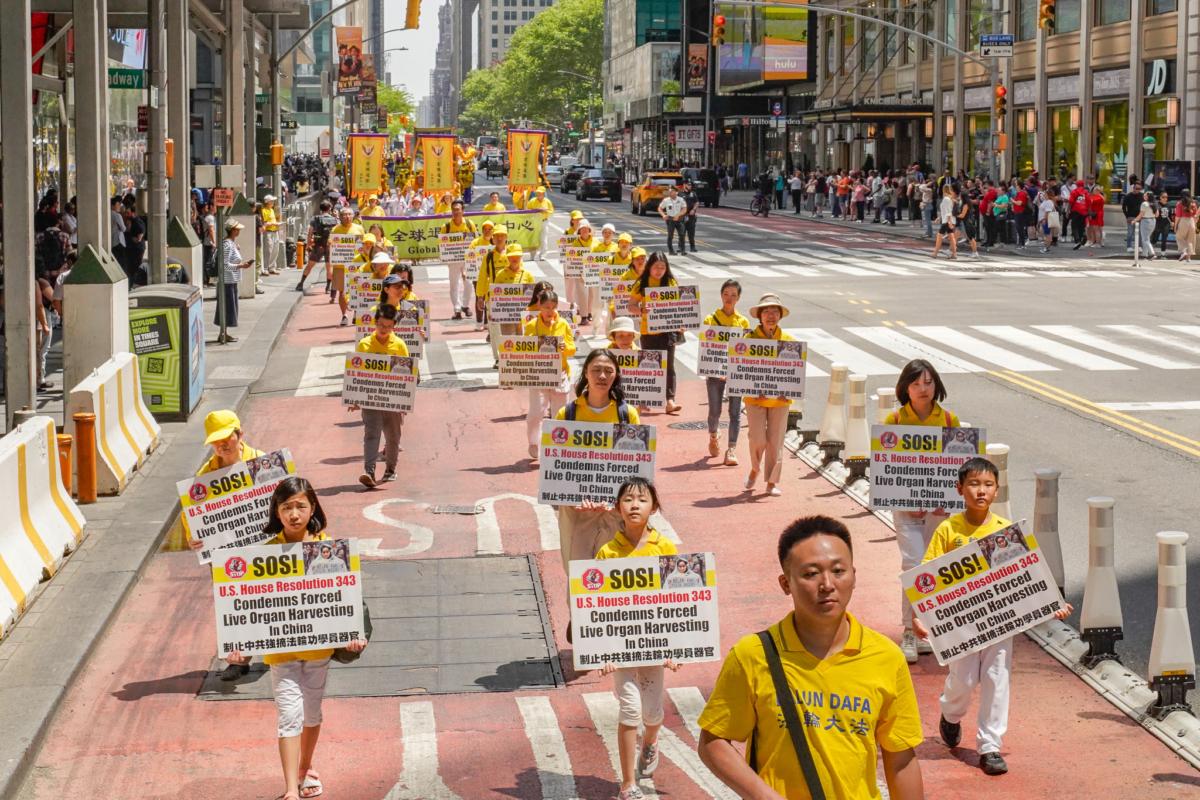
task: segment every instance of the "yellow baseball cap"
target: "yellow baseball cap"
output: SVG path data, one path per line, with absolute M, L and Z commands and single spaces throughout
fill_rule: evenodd
M 641 247 L 633 247 L 630 253 L 630 257 L 633 258 L 644 257 L 648 255 L 645 249 Z
M 628 233 L 621 233 L 618 237 L 618 242 L 628 242 L 632 243 L 633 239 L 632 235 Z
M 582 219 L 584 214 L 579 209 L 571 211 L 570 218 L 575 220 Z
M 493 235 L 497 234 L 501 234 L 508 235 L 508 227 L 504 223 L 500 223 L 493 227 Z
M 484 220 L 481 224 L 481 228 L 495 228 L 495 223 L 489 219 L 490 220 Z
M 544 194 L 547 190 L 545 186 L 538 186 L 535 191 L 540 194 Z
M 372 234 L 363 234 L 363 243 L 366 244 L 372 244 L 372 245 L 376 243 L 376 237 Z
M 511 258 L 515 256 L 522 257 L 524 252 L 522 246 L 518 243 L 513 243 L 508 245 L 505 252 L 506 257 Z
M 209 444 L 226 439 L 241 428 L 240 419 L 234 411 L 222 409 L 211 412 L 205 417 L 205 425 L 206 435 L 205 444 Z

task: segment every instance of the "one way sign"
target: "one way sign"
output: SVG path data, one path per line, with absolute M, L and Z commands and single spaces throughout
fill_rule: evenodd
M 980 38 L 980 53 L 982 57 L 1013 57 L 1014 34 L 982 34 Z

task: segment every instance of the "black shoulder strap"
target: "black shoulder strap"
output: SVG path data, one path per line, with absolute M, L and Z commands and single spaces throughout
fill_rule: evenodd
M 782 712 L 811 797 L 815 800 L 825 800 L 825 794 L 800 720 L 798 716 L 793 695 L 784 673 L 782 663 L 775 643 L 769 629 L 757 633 L 761 641 L 776 693 L 777 703 Z
M 566 404 L 565 417 L 566 421 L 576 421 L 577 400 L 572 400 Z
M 620 424 L 628 424 L 629 420 L 629 413 L 627 404 L 623 402 L 618 404 L 618 416 Z

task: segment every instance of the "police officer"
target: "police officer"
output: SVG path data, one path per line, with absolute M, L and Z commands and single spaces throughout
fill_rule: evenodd
M 695 240 L 695 231 L 699 202 L 699 198 L 689 181 L 684 181 L 681 197 L 686 203 L 686 213 L 683 220 L 685 230 L 691 253 L 696 253 Z M 680 251 L 684 252 L 684 243 L 681 237 L 680 244 Z

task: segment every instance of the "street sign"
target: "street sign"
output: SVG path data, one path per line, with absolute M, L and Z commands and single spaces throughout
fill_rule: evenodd
M 673 132 L 675 138 L 674 143 L 681 149 L 691 149 L 698 150 L 703 149 L 705 132 L 704 134 L 704 125 L 677 125 Z
M 320 148 L 320 158 L 330 158 L 330 148 Z
M 771 102 L 771 114 L 776 117 L 780 117 L 783 113 L 783 107 L 782 102 L 777 100 Z
M 707 134 L 708 143 L 713 145 L 716 141 L 716 137 L 717 135 L 715 131 L 709 131 Z
M 270 93 L 255 93 L 255 101 L 256 105 L 266 104 L 270 98 Z
M 1015 37 L 1013 34 L 980 34 L 980 56 L 985 57 L 1012 57 Z
M 227 208 L 232 206 L 234 202 L 234 190 L 231 188 L 214 188 L 212 191 L 212 198 L 213 202 L 216 207 Z
M 137 131 L 140 133 L 144 133 L 148 132 L 148 126 L 149 122 L 148 118 L 149 106 L 142 105 L 137 107 Z
M 141 90 L 145 88 L 145 74 L 143 70 L 123 68 L 108 68 L 108 88 L 113 89 L 128 89 Z
M 298 121 L 294 119 L 281 119 L 281 130 L 298 130 Z

